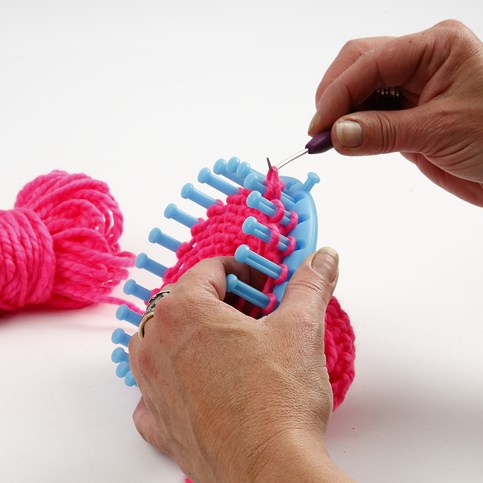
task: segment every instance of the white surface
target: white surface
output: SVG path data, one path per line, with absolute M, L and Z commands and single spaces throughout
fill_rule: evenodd
M 186 181 L 194 181 L 200 168 L 234 155 L 262 169 L 267 155 L 276 161 L 297 150 L 306 142 L 306 128 L 314 110 L 313 99 L 318 80 L 345 41 L 354 37 L 415 32 L 451 16 L 461 19 L 482 37 L 483 29 L 482 7 L 476 1 L 385 2 L 257 1 L 233 2 L 139 1 L 30 2 L 1 0 L 0 5 L 0 143 L 1 175 L 0 208 L 12 208 L 16 192 L 28 181 L 55 168 L 85 173 L 108 182 L 125 215 L 124 248 L 137 252 L 148 249 L 147 233 L 155 224 L 174 229 L 161 215 L 166 203 L 180 200 L 179 190 Z M 334 415 L 327 440 L 332 457 L 360 482 L 474 482 L 483 480 L 483 281 L 483 212 L 437 189 L 399 155 L 350 160 L 332 152 L 322 156 L 306 157 L 284 169 L 285 174 L 304 178 L 307 171 L 317 171 L 324 181 L 314 190 L 320 217 L 320 245 L 333 245 L 341 254 L 341 274 L 337 295 L 351 316 L 357 335 L 357 377 L 344 405 Z M 113 376 L 110 335 L 117 325 L 112 307 L 100 306 L 72 312 L 31 311 L 9 315 L 0 320 L 0 364 L 3 370 L 0 403 L 0 480 L 6 483 L 43 482 L 183 482 L 183 476 L 176 466 L 146 445 L 134 430 L 130 419 L 138 394 Z

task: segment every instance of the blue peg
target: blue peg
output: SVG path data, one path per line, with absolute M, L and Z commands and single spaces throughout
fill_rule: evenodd
M 227 164 L 228 170 L 231 173 L 236 173 L 239 165 L 240 165 L 240 159 L 237 157 L 231 157 L 228 162 Z
M 303 188 L 308 194 L 314 185 L 320 182 L 320 178 L 317 174 L 313 172 L 309 172 L 307 176 L 307 180 L 303 183 Z
M 248 207 L 256 209 L 260 211 L 270 217 L 272 217 L 276 214 L 277 210 L 277 206 L 271 201 L 263 197 L 259 191 L 253 191 L 248 195 L 246 203 Z M 290 223 L 291 219 L 291 214 L 286 209 L 284 215 L 280 223 L 285 226 L 286 226 Z
M 129 357 L 127 352 L 122 348 L 120 347 L 116 347 L 112 353 L 111 358 L 112 362 L 117 363 L 123 362 L 127 362 L 129 361 Z
M 124 361 L 119 363 L 116 369 L 116 375 L 121 378 L 124 378 L 126 374 L 130 371 L 130 367 L 128 362 Z
M 246 176 L 244 186 L 246 189 L 260 191 L 258 192 L 265 193 L 266 189 L 265 183 L 258 178 L 255 173 L 251 172 Z
M 198 177 L 198 181 L 209 185 L 226 195 L 233 195 L 238 193 L 238 188 L 227 182 L 215 175 L 207 168 L 203 168 L 199 173 Z
M 159 228 L 155 228 L 151 230 L 149 236 L 149 240 L 151 243 L 155 243 L 165 247 L 174 252 L 176 252 L 182 243 L 171 236 L 164 234 Z
M 264 257 L 254 252 L 246 245 L 240 245 L 237 249 L 235 253 L 235 259 L 239 262 L 244 263 L 257 270 L 274 279 L 278 279 L 282 273 L 282 269 L 279 265 Z
M 242 226 L 243 233 L 247 234 L 252 235 L 265 242 L 270 243 L 272 235 L 269 228 L 262 224 L 261 224 L 254 216 L 247 217 Z M 277 247 L 283 253 L 289 246 L 290 242 L 288 238 L 283 235 L 280 235 L 279 240 Z
M 119 344 L 128 347 L 131 336 L 124 331 L 123 329 L 119 328 L 117 328 L 113 333 L 111 337 L 111 339 L 114 344 Z
M 144 301 L 148 301 L 151 295 L 151 291 L 140 285 L 136 283 L 133 279 L 130 279 L 125 282 L 123 289 L 124 293 L 128 295 L 133 295 Z
M 196 189 L 192 183 L 188 183 L 183 186 L 181 191 L 181 195 L 183 199 L 188 199 L 196 203 L 205 208 L 208 208 L 213 205 L 216 204 L 216 200 L 197 189 Z M 223 161 L 222 159 L 218 161 Z
M 137 387 L 137 383 L 131 371 L 129 370 L 124 377 L 124 381 L 126 385 L 130 387 L 136 385 Z
M 244 187 L 249 190 L 253 190 L 258 191 L 262 194 L 265 194 L 266 190 L 265 182 L 260 180 L 255 173 L 252 172 L 245 177 Z M 280 198 L 282 202 L 287 210 L 293 210 L 295 204 L 294 199 L 283 191 L 282 190 Z
M 165 209 L 164 216 L 169 219 L 173 219 L 178 222 L 190 228 L 200 221 L 195 217 L 178 208 L 175 203 L 170 203 Z
M 215 163 L 213 167 L 213 170 L 215 174 L 220 175 L 224 175 L 227 171 L 228 173 L 228 165 L 225 159 L 218 159 Z
M 226 278 L 226 285 L 227 291 L 231 292 L 241 297 L 251 303 L 263 309 L 266 308 L 270 301 L 270 299 L 267 295 L 244 282 L 240 280 L 233 274 L 229 274 Z
M 139 314 L 130 309 L 129 308 L 128 306 L 123 304 L 119 306 L 116 312 L 116 318 L 119 320 L 123 320 L 128 322 L 138 327 L 142 317 L 140 314 Z
M 149 257 L 144 253 L 140 253 L 136 258 L 135 266 L 140 269 L 144 269 L 162 278 L 167 270 L 167 267 L 155 261 Z
M 245 175 L 239 173 L 238 168 L 240 164 L 240 160 L 235 157 L 230 158 L 228 162 L 222 159 L 218 160 L 213 167 L 213 171 L 217 174 L 220 174 L 239 185 L 242 186 L 245 180 Z
M 237 168 L 237 176 L 245 180 L 247 176 L 251 175 L 253 176 L 260 181 L 261 181 L 265 180 L 265 176 L 260 173 L 252 168 L 251 168 L 250 164 L 246 162 L 241 162 Z
M 221 159 L 216 162 L 213 168 L 214 174 L 221 175 L 230 180 L 236 183 L 241 186 L 243 186 L 243 182 L 244 178 L 241 178 L 237 175 L 236 170 L 240 162 L 238 158 L 233 157 L 227 163 L 225 160 Z

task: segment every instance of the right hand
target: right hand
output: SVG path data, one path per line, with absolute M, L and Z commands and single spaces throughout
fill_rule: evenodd
M 431 180 L 448 191 L 471 203 L 483 207 L 483 44 L 468 28 L 456 21 L 444 21 L 425 31 L 397 38 L 381 37 L 350 41 L 345 45 L 327 71 L 319 85 L 316 96 L 317 111 L 308 130 L 312 136 L 332 126 L 332 142 L 337 151 L 345 155 L 361 155 L 400 152 L 417 166 Z M 366 111 L 352 112 L 376 89 L 385 86 L 400 86 L 405 109 L 397 111 Z

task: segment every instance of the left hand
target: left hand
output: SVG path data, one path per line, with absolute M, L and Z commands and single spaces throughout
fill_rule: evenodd
M 253 481 L 260 477 L 292 477 L 291 481 L 306 481 L 304 472 L 309 471 L 312 477 L 328 475 L 342 474 L 330 461 L 325 451 L 322 438 L 332 411 L 332 392 L 325 363 L 324 346 L 324 321 L 325 311 L 335 286 L 338 273 L 338 256 L 332 249 L 324 249 L 305 261 L 290 280 L 283 301 L 276 311 L 259 321 L 247 316 L 224 302 L 226 273 L 232 273 L 249 283 L 251 274 L 249 267 L 236 263 L 232 257 L 205 259 L 183 275 L 176 284 L 166 287 L 172 292 L 157 303 L 154 317 L 145 325 L 145 337 L 141 342 L 137 336 L 132 337 L 129 349 L 132 370 L 143 396 L 133 415 L 136 427 L 146 440 L 173 458 L 184 472 L 198 483 L 205 482 Z M 309 467 L 310 455 L 313 455 L 314 468 Z

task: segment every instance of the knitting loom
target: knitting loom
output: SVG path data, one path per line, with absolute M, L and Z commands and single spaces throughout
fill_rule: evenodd
M 320 178 L 314 173 L 309 173 L 305 182 L 289 177 L 278 177 L 278 169 L 270 169 L 266 176 L 250 167 L 248 163 L 233 157 L 229 161 L 217 160 L 212 169 L 204 168 L 199 172 L 198 181 L 214 188 L 225 196 L 225 201 L 215 199 L 188 183 L 181 190 L 182 198 L 190 200 L 206 209 L 206 219 L 195 217 L 181 210 L 174 204 L 169 204 L 164 211 L 165 217 L 190 228 L 192 239 L 184 243 L 155 228 L 149 233 L 149 241 L 175 253 L 178 261 L 170 269 L 141 252 L 136 259 L 136 267 L 150 272 L 160 277 L 165 285 L 173 283 L 187 270 L 201 259 L 212 256 L 234 255 L 236 260 L 246 264 L 262 273 L 266 280 L 262 290 L 241 281 L 233 273 L 226 276 L 227 291 L 239 296 L 238 308 L 257 318 L 273 311 L 280 302 L 290 277 L 306 257 L 315 250 L 317 239 L 317 218 L 315 206 L 310 191 Z M 332 341 L 329 345 L 332 353 L 327 353 L 329 374 L 330 364 L 340 372 L 338 382 L 331 379 L 332 385 L 340 383 L 342 391 L 339 399 L 335 399 L 335 405 L 341 402 L 354 376 L 353 367 L 353 334 L 348 318 L 333 297 L 326 318 L 326 343 L 328 334 Z M 137 385 L 129 367 L 129 355 L 123 347 L 117 347 L 112 354 L 112 361 L 117 364 L 116 373 L 128 386 Z M 124 284 L 124 292 L 147 302 L 153 291 L 130 279 Z M 141 314 L 124 304 L 117 309 L 116 317 L 137 327 L 141 319 Z M 127 347 L 131 336 L 119 327 L 113 332 L 112 341 L 116 344 Z M 338 329 L 331 334 L 328 319 L 336 321 L 332 326 Z

